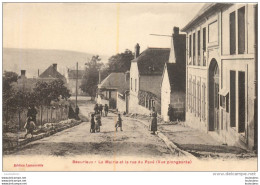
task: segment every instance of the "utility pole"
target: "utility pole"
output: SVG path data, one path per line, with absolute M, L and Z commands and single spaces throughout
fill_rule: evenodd
M 77 107 L 77 102 L 78 88 L 78 61 L 76 64 L 76 105 Z

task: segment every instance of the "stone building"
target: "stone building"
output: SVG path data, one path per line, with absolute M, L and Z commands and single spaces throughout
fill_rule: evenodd
M 186 85 L 186 118 L 187 122 L 190 126 L 198 128 L 207 132 L 224 143 L 235 145 L 243 146 L 251 149 L 257 147 L 257 106 L 256 102 L 257 94 L 257 51 L 255 46 L 257 46 L 257 4 L 208 3 L 197 14 L 182 30 L 187 33 L 187 52 Z
M 51 81 L 56 79 L 60 79 L 64 81 L 65 85 L 66 84 L 66 80 L 65 76 L 64 76 L 58 72 L 57 68 L 57 64 L 53 63 L 55 64 L 50 65 L 46 70 L 39 75 L 37 80 L 46 81 Z
M 72 95 L 76 95 L 76 81 L 78 81 L 77 86 L 77 91 L 78 95 L 83 96 L 81 95 L 85 95 L 85 93 L 81 90 L 80 86 L 82 82 L 83 77 L 85 73 L 85 70 L 78 70 L 78 77 L 77 74 L 77 70 L 68 69 L 66 77 L 67 81 L 67 86 L 70 91 L 70 92 Z
M 179 34 L 179 28 L 174 26 L 174 31 L 172 35 L 171 48 L 169 62 L 165 64 L 163 73 L 162 77 L 161 88 L 161 115 L 164 121 L 169 121 L 168 116 L 168 104 L 173 108 L 173 120 L 184 120 L 185 116 L 185 92 L 186 84 L 185 86 L 186 80 L 186 34 Z
M 148 48 L 139 55 L 140 51 L 139 43 L 136 46 L 135 59 L 131 60 L 130 75 L 130 89 L 129 112 L 132 113 L 145 114 L 149 114 L 152 107 L 156 107 L 155 108 L 159 114 L 161 111 L 161 88 L 162 75 L 165 63 L 169 61 L 170 48 Z

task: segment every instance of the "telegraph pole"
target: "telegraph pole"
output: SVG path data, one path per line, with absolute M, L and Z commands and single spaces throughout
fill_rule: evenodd
M 76 64 L 76 105 L 77 107 L 77 102 L 78 88 L 78 61 Z

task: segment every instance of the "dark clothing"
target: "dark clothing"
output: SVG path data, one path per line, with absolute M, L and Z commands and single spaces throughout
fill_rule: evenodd
M 168 110 L 169 121 L 173 121 L 173 112 L 174 112 L 172 107 L 169 107 Z
M 115 127 L 122 127 L 122 118 L 120 117 L 119 116 L 116 124 Z
M 94 108 L 95 114 L 98 114 L 99 110 L 98 104 L 96 104 Z
M 72 107 L 70 105 L 69 107 L 68 118 L 70 119 L 74 119 L 75 117 L 75 113 Z
M 27 117 L 31 117 L 33 122 L 36 123 L 36 119 L 37 111 L 34 107 L 30 108 L 29 108 L 27 113 Z
M 100 106 L 99 104 L 99 110 L 101 117 L 102 115 L 103 107 L 102 103 Z
M 151 122 L 151 131 L 157 131 L 157 112 L 155 111 L 154 110 L 151 114 L 152 119 Z
M 104 108 L 105 114 L 106 117 L 108 113 L 108 109 L 109 109 L 107 105 L 106 104 Z
M 76 120 L 79 120 L 79 115 L 78 117 L 79 113 L 79 108 L 78 105 L 75 109 L 75 116 Z
M 91 119 L 91 125 L 90 132 L 95 132 L 95 121 L 93 116 Z

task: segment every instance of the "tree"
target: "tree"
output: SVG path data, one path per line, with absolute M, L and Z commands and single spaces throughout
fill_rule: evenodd
M 124 53 L 117 54 L 110 57 L 108 61 L 108 70 L 110 73 L 113 72 L 125 72 L 129 70 L 130 70 L 131 62 L 134 58 L 134 54 L 130 50 L 126 49 Z
M 83 92 L 85 92 L 91 96 L 91 97 L 95 97 L 97 89 L 97 87 L 99 80 L 99 71 L 101 71 L 103 66 L 104 66 L 103 63 L 100 62 L 101 60 L 98 55 L 94 56 L 93 56 L 91 60 L 86 63 L 85 62 L 86 68 L 86 70 L 81 83 L 80 88 L 81 88 Z
M 16 72 L 4 71 L 3 78 L 3 118 L 5 118 L 5 122 L 7 123 L 9 119 L 9 113 L 10 111 L 13 112 L 15 111 L 15 99 L 14 101 L 15 94 L 13 90 L 13 88 L 12 83 L 17 82 L 18 78 L 18 74 L 14 73 Z
M 64 99 L 66 100 L 71 96 L 68 89 L 67 88 L 64 83 L 63 81 L 64 80 L 58 79 L 50 82 L 38 81 L 34 89 L 34 93 L 30 96 L 34 96 L 36 101 L 35 102 L 39 107 L 40 105 L 41 117 L 41 124 L 42 122 L 42 116 L 43 106 L 47 106 L 47 107 L 51 106 L 52 102 L 58 102 L 62 99 Z

